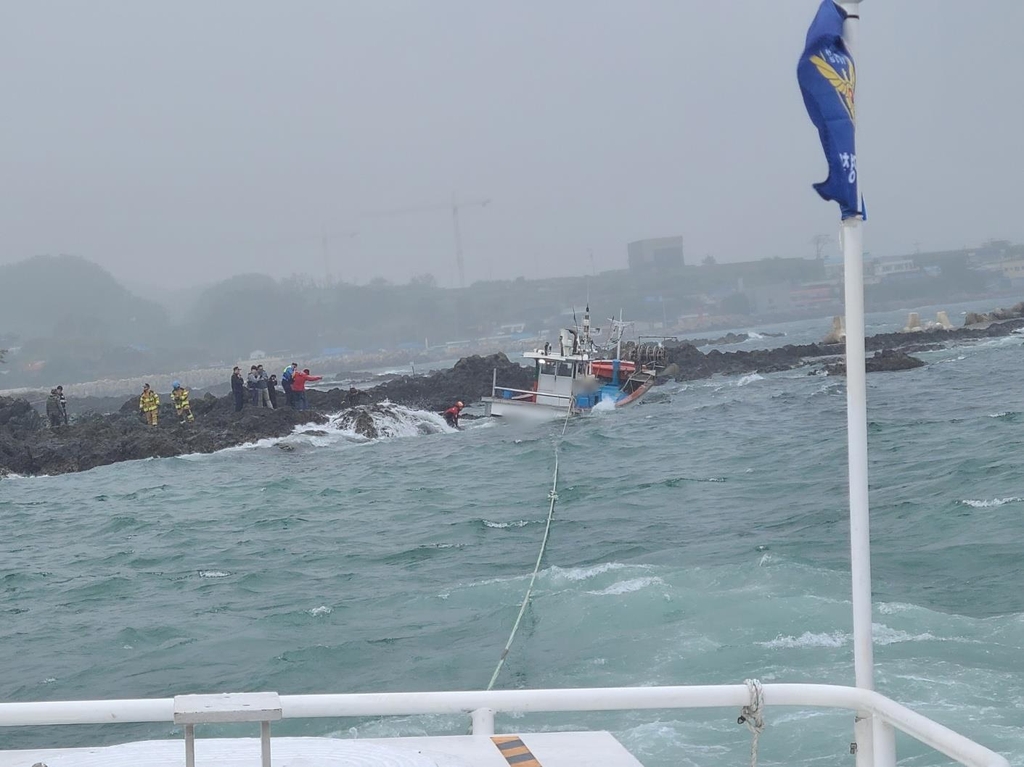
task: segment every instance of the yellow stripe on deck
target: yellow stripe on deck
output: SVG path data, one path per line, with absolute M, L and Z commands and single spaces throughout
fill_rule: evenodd
M 492 736 L 491 739 L 505 758 L 510 767 L 543 767 L 533 755 L 528 748 L 518 736 Z

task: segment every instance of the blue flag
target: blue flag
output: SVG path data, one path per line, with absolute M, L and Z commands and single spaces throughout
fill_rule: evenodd
M 854 62 L 842 38 L 843 23 L 848 14 L 832 0 L 823 0 L 808 31 L 804 50 L 797 68 L 798 81 L 809 116 L 818 130 L 830 172 L 826 181 L 812 185 L 821 197 L 839 203 L 843 220 L 863 213 L 863 203 L 858 192 L 858 175 L 855 142 L 855 98 L 856 72 Z

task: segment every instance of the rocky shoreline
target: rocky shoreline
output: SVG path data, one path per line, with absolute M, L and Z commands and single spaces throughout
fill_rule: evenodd
M 232 396 L 193 398 L 191 404 L 196 420 L 192 425 L 180 426 L 169 397 L 162 393 L 159 426 L 153 429 L 141 421 L 137 396 L 129 399 L 114 413 L 81 415 L 69 425 L 50 430 L 41 415 L 27 400 L 0 397 L 0 475 L 52 475 L 80 471 L 128 460 L 212 452 L 265 439 L 285 437 L 304 425 L 313 429 L 330 421 L 328 415 L 355 409 L 361 410 L 350 420 L 356 431 L 371 439 L 377 436 L 372 415 L 384 400 L 414 408 L 438 412 L 460 399 L 470 402 L 489 394 L 495 367 L 501 380 L 519 387 L 529 387 L 531 371 L 499 355 L 461 359 L 453 368 L 420 376 L 401 376 L 351 397 L 349 390 L 307 391 L 310 409 L 302 412 L 283 407 L 275 410 L 246 407 L 235 413 Z
M 159 427 L 153 429 L 140 421 L 137 397 L 128 398 L 115 413 L 81 415 L 69 425 L 49 430 L 40 414 L 27 400 L 0 397 L 0 474 L 51 475 L 85 470 L 122 461 L 210 452 L 294 433 L 297 427 L 325 425 L 333 415 L 343 414 L 345 424 L 369 439 L 377 437 L 374 415 L 385 412 L 384 401 L 438 413 L 456 400 L 473 402 L 490 393 L 495 368 L 500 383 L 517 388 L 530 388 L 533 370 L 511 361 L 503 354 L 466 357 L 450 369 L 422 375 L 400 376 L 352 395 L 348 389 L 306 392 L 311 409 L 302 413 L 286 408 L 274 410 L 246 407 L 236 414 L 231 396 L 217 397 L 212 394 L 192 399 L 195 425 L 180 426 L 167 396 L 162 396 Z M 666 343 L 666 367 L 662 380 L 688 381 L 719 375 L 761 374 L 807 367 L 813 373 L 844 375 L 843 344 L 788 345 L 772 349 L 722 352 L 716 349 L 703 353 L 691 342 Z M 978 315 L 977 324 L 965 328 L 882 334 L 865 339 L 868 352 L 877 352 L 867 362 L 869 372 L 903 370 L 924 365 L 911 353 L 941 348 L 951 343 L 1008 335 L 1024 326 L 1024 304 L 992 315 Z M 1017 312 L 1008 320 L 1005 314 Z

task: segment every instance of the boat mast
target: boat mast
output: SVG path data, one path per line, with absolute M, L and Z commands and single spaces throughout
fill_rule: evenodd
M 618 322 L 618 336 L 616 346 L 616 359 L 621 359 L 621 342 L 624 329 L 624 326 L 622 318 L 623 316 L 622 310 L 620 307 L 620 316 Z

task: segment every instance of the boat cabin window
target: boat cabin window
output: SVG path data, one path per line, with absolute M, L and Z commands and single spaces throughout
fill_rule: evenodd
M 575 365 L 571 363 L 562 361 L 542 360 L 538 360 L 536 364 L 536 372 L 539 374 L 552 375 L 560 377 L 573 377 Z

